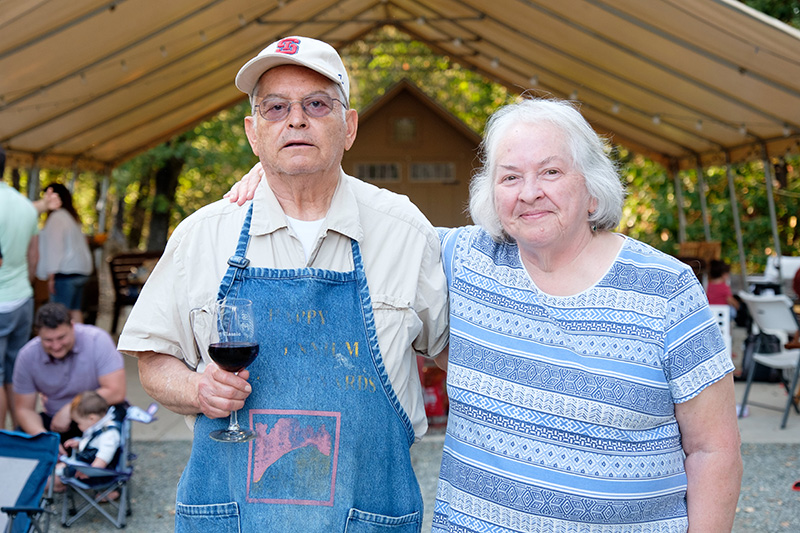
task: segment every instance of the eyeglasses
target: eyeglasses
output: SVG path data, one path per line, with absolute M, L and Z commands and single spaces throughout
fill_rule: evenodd
M 345 107 L 347 106 L 341 101 L 323 94 L 307 96 L 301 100 L 292 101 L 283 98 L 273 97 L 268 97 L 261 101 L 261 103 L 255 106 L 263 119 L 267 121 L 274 122 L 284 120 L 289 114 L 294 103 L 299 103 L 307 116 L 315 118 L 320 118 L 328 115 L 333 109 L 335 101 Z

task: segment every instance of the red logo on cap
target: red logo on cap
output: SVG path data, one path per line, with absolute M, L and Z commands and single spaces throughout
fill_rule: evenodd
M 276 52 L 291 55 L 296 54 L 299 50 L 298 46 L 301 40 L 294 38 L 287 38 L 282 40 L 277 43 Z

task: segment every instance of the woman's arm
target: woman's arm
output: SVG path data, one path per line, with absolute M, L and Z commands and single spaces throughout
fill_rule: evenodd
M 683 447 L 686 455 L 685 466 L 687 481 L 687 501 L 690 533 L 730 532 L 732 528 L 741 485 L 742 465 L 740 450 L 740 438 L 736 415 L 733 379 L 731 374 L 726 374 L 722 379 L 706 388 L 695 398 L 675 406 L 675 413 L 680 429 Z

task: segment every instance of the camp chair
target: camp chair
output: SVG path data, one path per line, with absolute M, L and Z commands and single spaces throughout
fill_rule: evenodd
M 30 531 L 45 533 L 49 528 L 50 517 L 56 513 L 51 510 L 53 499 L 52 476 L 58 455 L 59 437 L 56 433 L 47 432 L 32 436 L 19 432 L 0 430 L 0 469 L 2 480 L 0 488 L 0 531 L 8 533 L 22 533 Z
M 132 452 L 131 429 L 131 421 L 149 423 L 155 420 L 154 414 L 159 407 L 154 403 L 145 411 L 135 406 L 113 406 L 120 431 L 120 447 L 118 463 L 112 468 L 94 468 L 74 459 L 64 456 L 59 459 L 70 469 L 85 474 L 89 478 L 79 478 L 74 475 L 62 475 L 61 480 L 66 488 L 62 502 L 61 523 L 68 528 L 93 508 L 118 528 L 126 527 L 127 518 L 131 513 L 129 482 L 133 472 L 133 463 L 136 457 Z M 114 516 L 101 505 L 104 501 L 116 512 Z M 116 500 L 108 500 L 109 495 L 117 490 L 120 494 Z M 76 506 L 76 496 L 81 499 L 80 506 Z
M 754 323 L 761 333 L 777 337 L 779 342 L 770 351 L 763 341 L 764 335 L 759 336 L 748 372 L 747 383 L 739 413 L 739 417 L 743 417 L 753 379 L 758 365 L 781 370 L 781 381 L 786 389 L 788 396 L 783 412 L 781 429 L 785 428 L 791 407 L 800 412 L 793 393 L 797 386 L 800 369 L 800 349 L 789 349 L 785 347 L 789 339 L 789 334 L 798 330 L 798 323 L 792 308 L 792 301 L 786 295 L 754 295 L 740 291 L 739 296 L 747 306 Z M 778 407 L 751 402 L 751 404 L 768 409 L 782 410 Z

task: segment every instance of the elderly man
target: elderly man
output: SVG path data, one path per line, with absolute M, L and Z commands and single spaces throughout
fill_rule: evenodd
M 140 378 L 147 392 L 171 410 L 195 416 L 192 455 L 177 489 L 176 531 L 213 530 L 326 532 L 348 528 L 400 526 L 409 531 L 419 531 L 423 501 L 410 463 L 409 446 L 427 430 L 424 409 L 415 363 L 416 354 L 435 356 L 447 345 L 448 306 L 438 236 L 423 215 L 406 199 L 343 174 L 340 159 L 356 138 L 357 112 L 348 108 L 350 82 L 338 53 L 326 43 L 303 37 L 290 37 L 274 42 L 240 69 L 235 85 L 252 98 L 253 114 L 244 120 L 248 139 L 266 174 L 252 201 L 240 206 L 222 200 L 200 210 L 179 224 L 132 311 L 119 341 L 120 350 L 139 357 Z M 206 355 L 208 332 L 198 325 L 192 332 L 190 314 L 228 296 L 253 300 L 260 353 L 248 369 L 235 374 L 223 370 Z M 240 420 L 258 434 L 248 445 L 210 440 L 209 430 L 224 428 L 232 410 L 240 410 Z
M 37 311 L 34 322 L 38 335 L 24 346 L 19 352 L 14 370 L 13 381 L 15 396 L 15 410 L 19 426 L 28 434 L 36 434 L 48 430 L 60 433 L 62 443 L 70 438 L 82 436 L 82 432 L 70 418 L 70 405 L 75 396 L 88 390 L 95 390 L 111 405 L 124 402 L 126 393 L 126 383 L 123 357 L 116 349 L 112 338 L 107 332 L 96 326 L 72 323 L 69 310 L 60 303 L 47 303 Z M 37 414 L 36 407 L 37 395 L 42 395 L 44 402 L 44 412 Z

